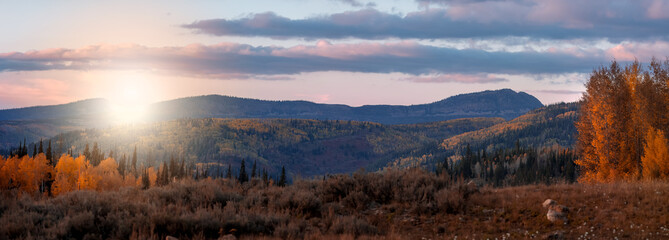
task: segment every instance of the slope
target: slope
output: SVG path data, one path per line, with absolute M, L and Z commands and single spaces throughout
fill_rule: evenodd
M 509 120 L 543 105 L 537 99 L 528 94 L 507 89 L 497 90 L 457 95 L 434 103 L 407 106 L 371 105 L 356 107 L 332 104 L 320 104 L 304 101 L 270 101 L 214 95 L 191 97 L 155 103 L 148 108 L 146 122 L 155 122 L 186 118 L 253 118 L 266 119 L 271 118 L 370 121 L 385 124 L 404 124 L 442 121 L 461 118 L 482 117 L 499 117 Z M 48 138 L 60 133 L 76 129 L 108 127 L 118 123 L 112 111 L 113 107 L 109 101 L 102 99 L 92 99 L 61 105 L 45 106 L 0 110 L 0 151 L 17 146 L 24 138 L 29 142 L 37 141 L 42 138 Z
M 98 143 L 105 153 L 113 151 L 116 158 L 129 157 L 137 146 L 140 162 L 146 166 L 155 166 L 173 156 L 181 157 L 206 169 L 212 174 L 218 174 L 230 164 L 236 169 L 243 158 L 275 173 L 284 165 L 291 174 L 310 176 L 332 173 L 348 173 L 361 168 L 374 169 L 424 146 L 437 146 L 446 137 L 491 126 L 502 122 L 502 118 L 484 118 L 462 119 L 424 124 L 401 125 L 395 126 L 368 122 L 270 119 L 208 119 L 186 119 L 163 122 L 120 126 L 102 129 L 93 129 L 74 131 L 58 135 L 52 139 L 58 154 L 70 150 L 76 154 L 82 152 L 86 144 Z

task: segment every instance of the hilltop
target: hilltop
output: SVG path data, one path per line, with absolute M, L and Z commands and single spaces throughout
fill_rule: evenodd
M 156 122 L 187 118 L 191 119 L 206 118 L 265 119 L 297 119 L 365 121 L 386 124 L 404 124 L 434 122 L 463 118 L 488 117 L 499 117 L 508 120 L 519 116 L 529 111 L 543 106 L 539 100 L 529 94 L 508 89 L 456 95 L 433 103 L 407 106 L 385 105 L 369 105 L 358 107 L 333 104 L 321 104 L 305 101 L 272 101 L 213 95 L 190 97 L 155 103 L 147 107 L 144 122 Z M 52 137 L 59 133 L 90 128 L 103 128 L 119 124 L 113 121 L 113 103 L 104 99 L 91 99 L 60 105 L 28 107 L 24 108 L 0 110 L 0 150 L 16 146 L 25 138 L 29 143 Z
M 321 104 L 304 101 L 268 101 L 217 95 L 211 95 L 178 99 L 154 104 L 152 108 L 152 114 L 157 120 L 176 119 L 187 117 L 192 118 L 275 118 L 366 121 L 387 124 L 403 124 L 441 121 L 461 118 L 484 117 L 499 117 L 509 120 L 521 115 L 528 111 L 544 106 L 539 100 L 529 94 L 508 89 L 456 95 L 433 103 L 407 106 L 389 105 L 368 105 L 357 107 L 332 104 Z

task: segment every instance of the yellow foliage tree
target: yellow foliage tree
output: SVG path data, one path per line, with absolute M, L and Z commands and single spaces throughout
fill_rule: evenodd
M 151 186 L 155 186 L 157 178 L 157 173 L 153 167 L 149 167 L 147 170 L 149 176 L 150 184 Z
M 669 81 L 669 60 L 663 63 L 653 60 L 650 65 L 649 71 L 643 70 L 639 62 L 635 62 L 623 68 L 614 61 L 609 67 L 603 67 L 593 71 L 586 85 L 586 90 L 581 100 L 580 116 L 576 124 L 578 135 L 577 147 L 580 157 L 575 163 L 581 167 L 581 181 L 588 182 L 609 182 L 619 180 L 633 180 L 645 176 L 642 155 L 647 152 L 646 156 L 652 169 L 654 156 L 660 147 L 657 143 L 656 133 L 651 134 L 652 141 L 648 142 L 649 134 L 643 134 L 652 129 L 657 129 L 669 131 L 669 89 L 667 85 Z M 650 147 L 655 149 L 645 150 L 644 147 Z M 650 145 L 643 146 L 644 140 Z
M 18 170 L 21 159 L 16 156 L 7 159 L 2 167 L 1 172 L 3 176 L 3 180 L 0 184 L 2 184 L 2 189 L 10 189 L 19 187 L 19 182 L 20 176 Z
M 53 168 L 49 165 L 45 155 L 42 152 L 33 158 L 28 157 L 27 155 L 22 158 L 18 166 L 18 173 L 19 177 L 18 180 L 21 190 L 25 192 L 30 194 L 34 194 L 38 193 L 40 189 L 44 189 L 45 185 L 48 180 L 49 173 L 53 173 Z
M 115 190 L 119 188 L 119 187 L 123 185 L 123 181 L 118 171 L 118 165 L 113 158 L 108 158 L 103 160 L 99 165 L 95 167 L 93 173 L 100 178 L 97 185 L 97 190 L 103 191 L 104 190 Z
M 5 165 L 8 160 L 9 159 L 5 159 L 4 156 L 0 155 L 0 190 L 4 190 L 8 188 L 9 178 L 9 174 L 4 171 Z
M 646 179 L 656 179 L 669 177 L 669 155 L 668 142 L 662 131 L 650 127 L 646 134 L 645 152 L 642 158 L 643 177 Z
M 83 154 L 75 159 L 75 163 L 78 168 L 78 173 L 77 184 L 78 190 L 92 190 L 96 189 L 98 181 L 100 180 L 100 177 L 95 174 L 91 165 Z
M 55 178 L 53 185 L 52 194 L 57 195 L 72 191 L 77 189 L 78 173 L 79 169 L 73 157 L 64 153 L 59 159 L 57 164 L 55 168 L 56 171 Z

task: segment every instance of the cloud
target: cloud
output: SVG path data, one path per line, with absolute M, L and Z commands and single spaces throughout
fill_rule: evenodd
M 355 7 L 361 7 L 365 5 L 359 1 L 355 0 L 330 0 L 332 1 L 339 2 Z
M 74 100 L 69 92 L 70 88 L 69 84 L 63 81 L 53 79 L 45 78 L 25 79 L 21 76 L 4 76 L 0 75 L 0 89 L 2 89 L 2 94 L 0 94 L 0 109 L 2 109 L 13 106 L 25 106 L 32 102 L 48 102 L 63 103 Z
M 564 95 L 579 95 L 583 93 L 583 91 L 567 90 L 548 89 L 544 89 L 546 90 L 526 90 L 526 92 L 535 93 L 553 94 Z
M 286 75 L 310 72 L 332 71 L 372 73 L 403 73 L 415 75 L 452 73 L 472 74 L 487 73 L 524 74 L 579 72 L 589 72 L 594 67 L 610 61 L 595 55 L 577 56 L 558 51 L 552 52 L 490 52 L 473 49 L 458 49 L 425 45 L 410 41 L 382 43 L 369 43 L 333 44 L 321 41 L 314 45 L 299 45 L 292 47 L 260 46 L 232 43 L 223 43 L 212 45 L 193 44 L 181 47 L 148 47 L 137 45 L 98 45 L 75 49 L 49 49 L 37 51 L 0 53 L 0 71 L 26 71 L 67 69 L 72 70 L 97 70 L 101 69 L 144 70 L 167 74 L 178 74 L 198 77 L 243 79 L 255 76 L 276 79 L 268 75 Z
M 669 56 L 669 42 L 659 41 L 655 41 L 653 42 L 633 42 L 621 43 L 607 50 L 606 49 L 606 54 L 618 60 L 625 61 L 633 61 L 637 59 L 641 61 L 650 61 L 654 57 L 658 57 L 661 61 L 663 57 Z
M 621 1 L 594 0 L 590 1 L 529 1 L 525 0 L 503 1 L 473 1 L 458 0 L 454 1 L 427 1 L 440 6 L 409 13 L 404 16 L 379 11 L 371 8 L 300 19 L 290 19 L 271 12 L 253 14 L 239 19 L 210 19 L 197 21 L 183 26 L 198 33 L 220 36 L 257 36 L 274 38 L 339 39 L 351 38 L 366 39 L 386 39 L 390 38 L 409 39 L 475 38 L 509 37 L 507 36 L 553 39 L 606 38 L 618 42 L 623 40 L 656 38 L 665 40 L 669 35 L 669 22 L 665 19 L 669 16 L 666 12 L 655 10 L 669 8 L 666 3 L 648 0 L 636 1 L 629 0 Z
M 425 75 L 413 76 L 402 79 L 402 80 L 420 83 L 465 83 L 470 84 L 475 83 L 482 84 L 487 83 L 491 83 L 508 82 L 508 79 L 497 77 L 490 74 L 438 74 L 434 75 Z

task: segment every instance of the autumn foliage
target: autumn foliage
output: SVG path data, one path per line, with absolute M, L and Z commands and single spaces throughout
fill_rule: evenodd
M 84 155 L 75 158 L 67 154 L 63 154 L 58 160 L 56 165 L 52 166 L 47 160 L 46 155 L 41 153 L 33 157 L 26 155 L 21 157 L 15 156 L 7 158 L 0 156 L 0 190 L 11 190 L 16 189 L 20 193 L 25 193 L 33 195 L 46 194 L 60 195 L 69 192 L 77 190 L 95 190 L 99 191 L 114 190 L 124 186 L 137 186 L 140 182 L 131 175 L 124 177 L 119 174 L 117 162 L 112 158 L 108 158 L 101 161 L 99 165 L 94 166 L 88 161 Z M 152 167 L 146 170 L 153 177 L 152 186 L 155 182 L 155 172 Z
M 669 131 L 669 61 L 661 62 L 653 60 L 646 71 L 638 61 L 623 67 L 614 61 L 609 67 L 603 67 L 594 71 L 586 85 L 586 89 L 581 102 L 580 116 L 576 124 L 579 135 L 577 146 L 581 156 L 576 162 L 581 168 L 581 180 L 585 182 L 609 182 L 619 180 L 634 180 L 642 177 L 649 178 L 667 177 L 669 173 L 667 158 L 667 146 L 666 135 Z

